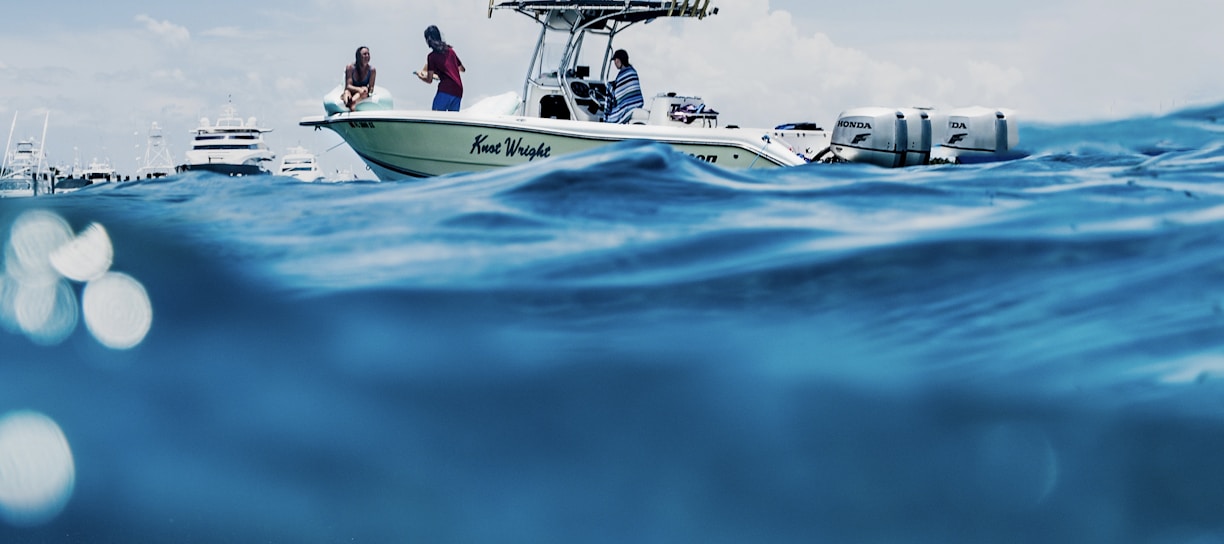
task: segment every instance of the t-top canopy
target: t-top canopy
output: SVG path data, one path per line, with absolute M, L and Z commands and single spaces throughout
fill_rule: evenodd
M 582 13 L 584 19 L 633 23 L 663 17 L 694 17 L 701 19 L 710 14 L 717 13 L 717 8 L 710 10 L 710 0 L 679 0 L 661 1 L 639 0 L 509 0 L 498 3 L 494 0 L 490 0 L 489 9 L 490 18 L 494 9 L 510 9 L 539 16 L 556 11 L 576 11 Z

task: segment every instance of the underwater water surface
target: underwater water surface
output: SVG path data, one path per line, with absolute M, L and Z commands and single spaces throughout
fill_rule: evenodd
M 849 163 L 763 171 L 725 171 L 659 145 L 631 142 L 516 168 L 414 181 L 307 184 L 275 176 L 233 179 L 203 173 L 90 187 L 72 194 L 0 201 L 0 233 L 7 242 L 0 311 L 0 542 L 1224 542 L 1224 105 L 1098 124 L 1021 126 L 1022 160 L 888 170 Z M 22 256 L 71 243 L 80 247 L 34 266 Z

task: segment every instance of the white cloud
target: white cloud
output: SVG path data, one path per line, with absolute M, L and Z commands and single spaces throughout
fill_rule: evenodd
M 976 103 L 1002 105 L 997 103 L 1015 94 L 1016 90 L 1021 87 L 1025 79 L 1023 73 L 1019 68 L 998 66 L 992 62 L 969 60 L 965 64 L 965 73 L 969 80 L 968 92 L 964 94 L 968 101 Z
M 234 38 L 241 37 L 243 33 L 240 28 L 232 26 L 227 26 L 223 27 L 219 27 L 210 29 L 200 33 L 205 36 L 217 38 Z
M 274 85 L 277 90 L 284 94 L 309 94 L 310 90 L 306 88 L 305 82 L 298 78 L 283 76 L 277 77 Z
M 176 68 L 174 69 L 161 69 L 155 70 L 150 74 L 153 79 L 170 81 L 179 83 L 187 81 L 187 79 L 184 73 L 181 69 Z
M 135 17 L 136 22 L 144 23 L 146 30 L 158 36 L 168 43 L 173 46 L 180 46 L 184 45 L 190 41 L 190 33 L 187 28 L 172 23 L 168 21 L 158 21 L 145 14 L 140 14 Z

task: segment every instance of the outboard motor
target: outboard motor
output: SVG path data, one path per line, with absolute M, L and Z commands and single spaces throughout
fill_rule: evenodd
M 932 140 L 932 125 L 928 111 L 916 108 L 902 108 L 897 111 L 905 116 L 907 127 L 908 142 L 905 151 L 904 166 L 926 165 L 930 163 Z
M 1013 151 L 1019 142 L 1017 125 L 1004 111 L 981 107 L 953 109 L 936 115 L 937 139 L 942 148 L 940 154 L 958 162 L 976 162 L 1009 159 L 1019 155 Z
M 925 111 L 913 109 L 904 111 L 892 108 L 867 107 L 848 110 L 840 115 L 832 133 L 830 148 L 837 157 L 847 161 L 868 163 L 886 167 L 900 167 L 909 164 L 925 164 L 929 161 L 931 137 L 930 121 Z

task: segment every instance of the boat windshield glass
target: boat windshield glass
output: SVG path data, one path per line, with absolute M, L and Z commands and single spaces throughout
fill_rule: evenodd
M 537 78 L 542 78 L 548 76 L 554 77 L 564 55 L 568 36 L 553 32 L 545 34 L 544 41 L 537 52 L 538 56 L 536 63 L 536 72 L 532 75 Z
M 602 73 L 604 60 L 610 53 L 606 51 L 608 34 L 590 31 L 573 37 L 572 51 L 569 52 L 571 36 L 569 32 L 549 31 L 544 34 L 544 40 L 540 47 L 534 77 L 538 79 L 555 77 L 565 75 L 570 78 L 579 77 L 583 79 L 599 78 Z M 568 52 L 570 58 L 565 57 Z

